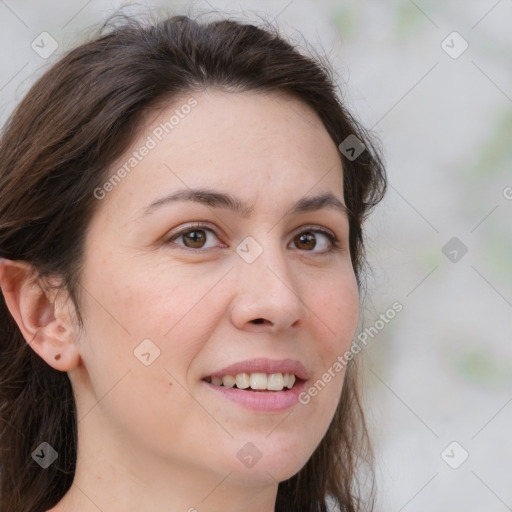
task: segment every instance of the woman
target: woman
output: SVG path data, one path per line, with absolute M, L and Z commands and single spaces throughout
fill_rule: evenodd
M 371 460 L 350 345 L 357 328 L 364 256 L 362 222 L 385 192 L 385 174 L 378 151 L 339 100 L 327 68 L 293 48 L 274 31 L 226 20 L 202 23 L 180 16 L 146 24 L 126 17 L 63 57 L 37 81 L 6 123 L 0 143 L 0 301 L 1 487 L 1 512 L 234 511 L 326 511 L 331 504 L 344 511 L 372 510 L 372 492 L 367 499 L 359 486 L 360 464 Z

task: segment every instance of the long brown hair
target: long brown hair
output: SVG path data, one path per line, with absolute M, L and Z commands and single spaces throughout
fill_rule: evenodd
M 216 20 L 205 23 L 182 16 L 167 17 L 147 23 L 133 17 L 116 14 L 87 42 L 68 52 L 39 78 L 10 116 L 0 136 L 0 258 L 30 262 L 40 276 L 60 275 L 79 313 L 78 287 L 86 230 L 98 203 L 93 191 L 104 183 L 110 165 L 127 149 L 136 135 L 141 116 L 153 105 L 181 94 L 208 87 L 234 91 L 283 91 L 300 99 L 316 111 L 337 147 L 352 134 L 366 148 L 355 160 L 350 153 L 339 151 L 344 171 L 344 198 L 350 214 L 349 243 L 354 270 L 360 290 L 365 263 L 362 224 L 372 207 L 382 199 L 386 188 L 386 178 L 379 147 L 344 107 L 327 63 L 304 54 L 285 40 L 273 26 L 258 27 L 231 20 Z M 74 396 L 68 375 L 47 365 L 24 340 L 0 293 L 0 512 L 44 512 L 57 504 L 73 483 L 77 452 L 77 422 Z M 360 487 L 361 463 L 372 463 L 371 450 L 359 394 L 355 359 L 348 363 L 341 398 L 328 432 L 304 467 L 295 476 L 279 484 L 275 511 L 321 512 L 332 502 L 342 511 L 351 512 L 373 509 L 374 487 L 365 501 Z M 43 471 L 30 455 L 45 440 L 59 453 L 57 460 Z

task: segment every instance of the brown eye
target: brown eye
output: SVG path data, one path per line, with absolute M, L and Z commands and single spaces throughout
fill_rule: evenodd
M 339 242 L 337 238 L 329 232 L 322 230 L 308 230 L 300 233 L 293 238 L 293 242 L 298 249 L 316 253 L 321 253 L 333 251 L 339 247 Z M 317 239 L 320 235 L 321 239 Z M 322 236 L 324 240 L 322 243 Z M 313 251 L 316 247 L 317 250 Z
M 205 242 L 206 238 L 205 231 L 203 230 L 191 230 L 181 235 L 186 246 L 192 248 L 202 248 Z
M 197 226 L 188 226 L 188 228 L 177 233 L 166 241 L 168 243 L 172 243 L 190 249 L 206 249 L 215 247 L 212 242 L 208 242 L 208 238 L 212 238 L 211 235 L 213 235 L 213 242 L 217 237 L 214 231 L 201 225 Z M 210 237 L 207 235 L 210 234 Z
M 316 245 L 316 239 L 314 233 L 307 231 L 309 232 L 304 232 L 294 237 L 294 242 L 298 248 L 308 250 L 313 250 Z

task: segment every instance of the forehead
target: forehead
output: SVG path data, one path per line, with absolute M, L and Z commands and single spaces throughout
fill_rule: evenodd
M 160 195 L 187 188 L 207 187 L 229 191 L 255 205 L 263 199 L 262 206 L 299 198 L 311 192 L 331 192 L 343 199 L 341 160 L 337 148 L 320 119 L 311 107 L 288 94 L 252 92 L 235 93 L 212 90 L 184 94 L 170 102 L 163 102 L 147 111 L 142 120 L 139 134 L 128 150 L 108 169 L 107 178 L 121 174 L 122 178 L 110 190 L 101 207 L 109 205 L 117 211 L 122 208 L 132 219 Z

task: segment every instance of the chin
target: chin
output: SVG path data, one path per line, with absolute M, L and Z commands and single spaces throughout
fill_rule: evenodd
M 280 470 L 276 470 L 276 468 L 270 465 L 268 468 L 263 466 L 257 471 L 255 467 L 246 471 L 240 470 L 239 468 L 231 474 L 230 479 L 233 483 L 250 487 L 260 487 L 270 485 L 274 485 L 289 479 L 299 472 L 301 468 L 284 468 Z
M 251 486 L 272 485 L 287 480 L 297 474 L 307 462 L 308 458 L 297 459 L 297 454 L 290 456 L 291 455 L 278 457 L 274 454 L 265 458 L 263 454 L 260 459 L 251 466 L 244 467 L 243 463 L 234 464 L 231 469 L 232 473 L 231 478 L 238 483 Z

